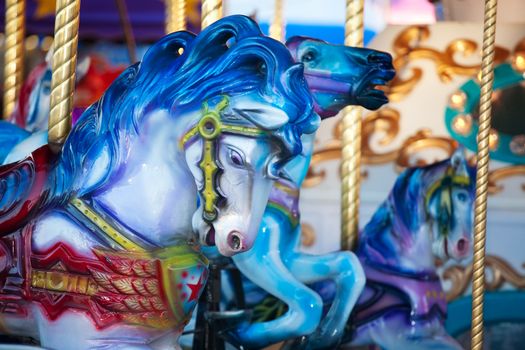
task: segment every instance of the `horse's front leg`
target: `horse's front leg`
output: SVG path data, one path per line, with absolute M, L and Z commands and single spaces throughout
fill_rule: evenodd
M 346 251 L 342 251 L 318 256 L 295 252 L 288 254 L 284 260 L 289 269 L 292 274 L 305 283 L 311 283 L 328 279 L 332 279 L 336 284 L 336 294 L 333 302 L 326 316 L 325 316 L 316 332 L 310 335 L 307 340 L 308 348 L 318 349 L 322 348 L 331 349 L 340 341 L 349 316 L 363 289 L 365 284 L 365 275 L 362 267 L 357 257 L 352 252 Z
M 288 309 L 282 316 L 270 321 L 250 324 L 240 328 L 236 333 L 239 341 L 245 348 L 261 348 L 271 344 L 309 334 L 315 331 L 319 324 L 322 311 L 322 301 L 319 295 L 297 280 L 288 270 L 281 260 L 279 249 L 279 244 L 284 235 L 289 236 L 289 232 L 281 227 L 282 221 L 271 213 L 266 212 L 257 238 L 253 247 L 250 251 L 234 256 L 233 260 L 241 272 L 254 283 L 288 305 Z

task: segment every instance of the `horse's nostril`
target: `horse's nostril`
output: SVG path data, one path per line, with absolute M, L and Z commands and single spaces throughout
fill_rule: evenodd
M 235 232 L 231 232 L 228 237 L 228 244 L 232 250 L 237 251 L 242 249 L 242 240 L 240 234 L 234 231 Z
M 371 52 L 367 57 L 367 61 L 370 65 L 371 64 L 387 63 L 391 62 L 391 57 L 389 54 L 381 52 Z
M 467 243 L 466 239 L 462 238 L 458 240 L 457 244 L 457 248 L 459 252 L 464 252 L 467 247 Z

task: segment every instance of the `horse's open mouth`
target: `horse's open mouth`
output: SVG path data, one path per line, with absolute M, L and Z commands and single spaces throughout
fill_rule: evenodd
M 211 246 L 215 246 L 215 230 L 213 225 L 210 225 L 210 229 L 208 231 L 206 235 L 205 242 L 206 240 L 206 245 Z
M 387 81 L 379 78 L 377 79 L 373 79 L 367 84 L 363 90 L 362 96 L 370 97 L 373 98 L 377 98 L 386 99 L 386 95 L 385 93 Z
M 375 72 L 365 80 L 362 84 L 357 97 L 357 101 L 366 108 L 372 109 L 376 109 L 389 101 L 386 95 L 387 85 L 395 75 L 395 71 L 393 69 L 389 69 L 381 72 Z

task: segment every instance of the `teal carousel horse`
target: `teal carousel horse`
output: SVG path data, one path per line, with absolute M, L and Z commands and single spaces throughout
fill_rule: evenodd
M 233 16 L 218 21 L 196 36 L 186 32 L 172 33 L 152 46 L 141 62 L 126 69 L 98 101 L 86 110 L 72 129 L 59 155 L 51 154 L 45 136 L 30 133 L 6 122 L 0 123 L 0 238 L 0 314 L 2 334 L 27 336 L 37 339 L 43 347 L 54 349 L 145 349 L 177 347 L 177 340 L 192 311 L 206 281 L 208 260 L 201 254 L 200 246 L 215 244 L 222 255 L 232 256 L 249 250 L 255 242 L 274 180 L 281 177 L 285 166 L 303 151 L 302 135 L 315 132 L 319 122 L 301 65 L 295 63 L 285 45 L 262 35 L 254 21 L 242 16 Z
M 258 236 L 252 250 L 232 257 L 235 265 L 249 281 L 286 304 L 288 310 L 277 318 L 263 322 L 250 322 L 249 317 L 227 336 L 231 342 L 245 348 L 260 348 L 277 342 L 304 336 L 306 348 L 322 348 L 333 349 L 340 341 L 349 316 L 364 286 L 365 281 L 364 274 L 358 259 L 352 252 L 344 251 L 321 255 L 310 255 L 297 251 L 301 233 L 298 204 L 299 190 L 308 169 L 313 149 L 314 135 L 303 135 L 303 152 L 283 168 L 282 176 L 272 188 Z M 377 109 L 388 101 L 383 91 L 377 88 L 391 80 L 395 75 L 390 54 L 374 50 L 334 45 L 315 39 L 304 37 L 293 37 L 286 43 L 295 60 L 304 64 L 305 76 L 314 97 L 315 110 L 323 118 L 333 117 L 346 105 L 359 105 L 371 109 Z M 327 314 L 323 314 L 323 301 L 320 294 L 310 288 L 306 284 L 329 279 L 335 282 L 337 293 Z

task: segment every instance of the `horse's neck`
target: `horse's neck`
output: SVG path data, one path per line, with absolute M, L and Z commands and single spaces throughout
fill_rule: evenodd
M 192 217 L 197 205 L 196 188 L 193 178 L 187 167 L 183 153 L 178 147 L 178 141 L 186 130 L 187 120 L 170 118 L 167 113 L 158 111 L 145 116 L 142 122 L 140 135 L 132 138 L 129 146 L 125 148 L 121 155 L 125 160 L 121 166 L 102 189 L 92 195 L 92 199 L 110 213 L 121 223 L 157 245 L 166 246 L 173 244 L 182 239 L 189 239 L 192 235 Z
M 361 235 L 359 251 L 360 255 L 368 262 L 379 265 L 394 271 L 413 274 L 431 273 L 435 270 L 431 244 L 431 228 L 426 222 L 422 222 L 415 231 L 410 231 L 407 227 L 405 223 L 401 222 L 400 218 L 388 205 L 384 204 L 378 211 L 377 217 L 373 218 L 371 223 L 364 229 Z
M 288 179 L 292 181 L 296 187 L 296 188 L 300 188 L 306 176 L 309 167 L 314 145 L 315 133 L 310 134 L 304 134 L 301 138 L 303 150 L 300 155 L 297 156 L 292 160 L 285 165 L 283 170 L 286 174 Z

